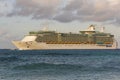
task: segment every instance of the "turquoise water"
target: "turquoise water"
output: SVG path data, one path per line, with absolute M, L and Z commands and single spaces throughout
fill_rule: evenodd
M 0 80 L 120 80 L 120 50 L 51 50 L 33 51 L 28 51 L 10 50 L 0 50 Z

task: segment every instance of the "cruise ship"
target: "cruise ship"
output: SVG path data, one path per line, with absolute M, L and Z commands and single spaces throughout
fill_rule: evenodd
M 117 49 L 117 43 L 114 37 L 115 36 L 109 33 L 105 33 L 104 31 L 104 27 L 100 27 L 102 28 L 100 30 L 96 30 L 96 26 L 94 25 L 90 25 L 87 29 L 83 31 L 79 31 L 79 33 L 71 33 L 73 32 L 66 33 L 62 33 L 54 31 L 47 30 L 33 31 L 29 32 L 29 34 L 24 37 L 21 41 L 12 41 L 13 44 L 20 50 L 45 50 L 54 49 L 52 50 L 57 49 Z

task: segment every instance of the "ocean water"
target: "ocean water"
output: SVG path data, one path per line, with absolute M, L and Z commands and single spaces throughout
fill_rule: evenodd
M 28 51 L 10 50 L 0 50 L 0 80 L 120 80 L 120 50 L 44 50 L 32 51 L 34 50 Z

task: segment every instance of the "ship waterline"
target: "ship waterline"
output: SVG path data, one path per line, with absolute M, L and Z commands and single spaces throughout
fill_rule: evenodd
M 114 40 L 114 35 L 110 34 L 111 33 L 106 33 L 105 34 L 104 29 L 103 27 L 101 31 L 97 31 L 96 32 L 95 27 L 96 26 L 92 25 L 86 30 L 82 31 L 79 32 L 81 33 L 58 33 L 54 31 L 43 31 L 33 32 L 29 32 L 29 35 L 27 35 L 20 41 L 12 41 L 15 46 L 20 50 L 36 50 L 57 49 L 117 49 L 117 43 L 115 39 Z

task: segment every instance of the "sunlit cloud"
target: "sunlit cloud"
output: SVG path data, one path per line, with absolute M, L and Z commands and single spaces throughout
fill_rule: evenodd
M 113 6 L 116 5 L 120 4 L 120 0 L 106 0 L 110 3 L 109 4 Z

